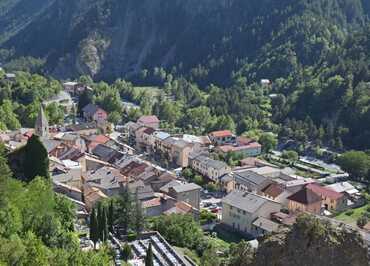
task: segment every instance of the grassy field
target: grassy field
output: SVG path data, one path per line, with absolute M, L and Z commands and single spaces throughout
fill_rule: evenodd
M 352 209 L 353 213 L 349 212 L 352 210 L 348 210 L 344 212 L 343 212 L 333 218 L 344 222 L 349 224 L 356 225 L 356 223 L 357 219 L 361 217 L 364 213 L 366 213 L 368 208 L 370 208 L 370 204 L 368 204 L 358 208 Z

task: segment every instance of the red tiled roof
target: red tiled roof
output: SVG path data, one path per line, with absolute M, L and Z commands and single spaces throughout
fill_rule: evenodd
M 217 137 L 224 137 L 231 136 L 233 135 L 231 131 L 229 130 L 225 130 L 221 131 L 216 131 L 209 133 L 210 136 Z
M 222 152 L 226 153 L 229 152 L 245 150 L 249 149 L 260 148 L 261 146 L 260 144 L 256 142 L 253 142 L 247 145 L 237 146 L 230 145 L 226 145 L 218 146 L 217 149 L 218 149 Z
M 281 194 L 284 190 L 281 185 L 275 183 L 271 183 L 273 184 L 270 184 L 263 189 L 262 190 L 263 193 L 274 198 L 275 198 Z
M 343 194 L 337 192 L 324 187 L 317 184 L 315 184 L 311 183 L 313 184 L 308 184 L 306 187 L 311 190 L 315 192 L 315 193 L 320 195 L 323 197 L 324 197 L 336 200 L 344 196 L 343 195 Z
M 314 203 L 319 202 L 321 202 L 322 199 L 320 195 L 311 190 L 306 187 L 304 187 L 304 188 L 300 190 L 292 195 L 288 197 L 288 199 L 305 205 Z
M 147 128 L 142 132 L 148 135 L 150 135 L 155 132 L 155 129 L 148 127 L 150 128 Z
M 143 202 L 143 208 L 148 208 L 158 206 L 162 205 L 161 204 L 161 199 L 159 198 L 154 198 Z
M 104 135 L 97 135 L 91 138 L 92 142 L 96 142 L 100 144 L 104 144 L 110 140 L 109 137 L 108 137 Z
M 140 122 L 144 124 L 151 123 L 158 123 L 160 122 L 158 118 L 156 117 L 158 116 L 153 115 L 151 116 L 141 116 L 138 120 L 137 122 Z
M 175 205 L 178 211 L 179 210 L 181 212 L 188 213 L 192 211 L 192 206 L 189 204 L 183 201 L 180 201 L 175 204 Z

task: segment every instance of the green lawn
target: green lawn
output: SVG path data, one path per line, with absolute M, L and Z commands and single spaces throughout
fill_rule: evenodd
M 354 225 L 356 224 L 357 219 L 361 217 L 366 211 L 370 206 L 370 204 L 368 204 L 361 207 L 354 209 L 352 209 L 353 213 L 351 215 L 347 215 L 347 214 L 350 210 L 343 212 L 334 217 L 335 219 Z

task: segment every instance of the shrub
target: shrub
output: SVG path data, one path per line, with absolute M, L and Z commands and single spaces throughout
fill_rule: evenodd
M 345 215 L 350 216 L 355 212 L 353 210 L 349 210 L 345 212 Z
M 368 220 L 369 219 L 365 216 L 360 217 L 357 221 L 357 225 L 361 228 L 362 228 L 367 224 Z

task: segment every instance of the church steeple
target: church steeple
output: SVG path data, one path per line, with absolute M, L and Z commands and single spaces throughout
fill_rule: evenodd
M 49 128 L 48 121 L 44 112 L 42 105 L 40 105 L 38 116 L 35 123 L 35 134 L 42 138 L 48 138 L 49 136 Z

